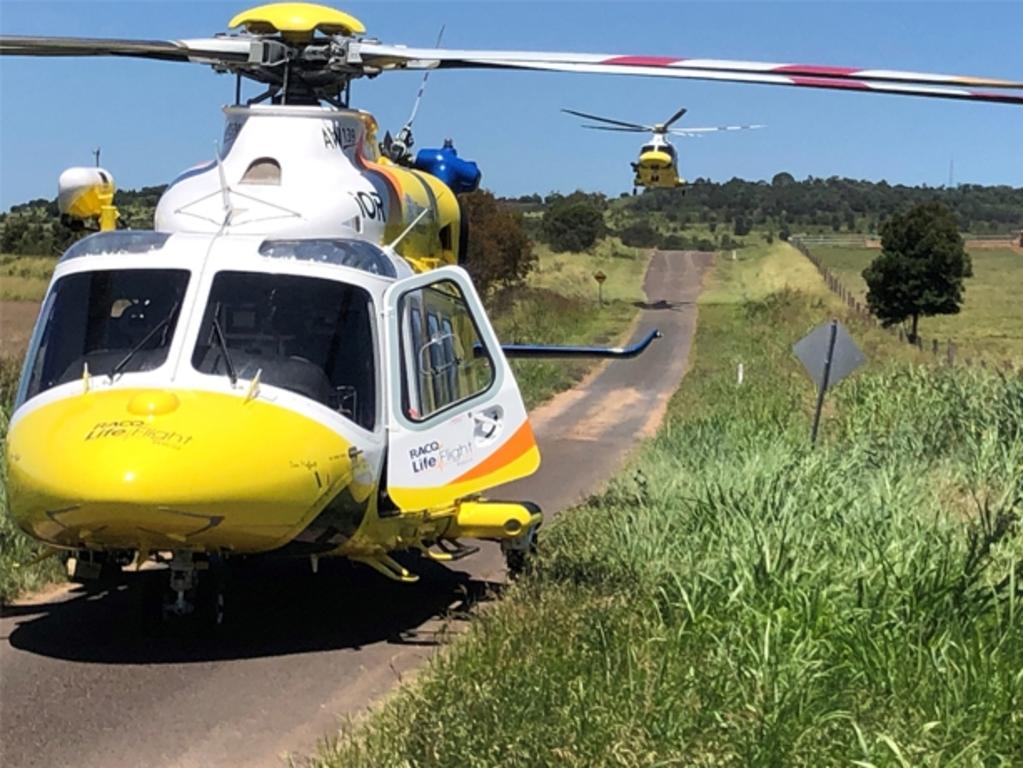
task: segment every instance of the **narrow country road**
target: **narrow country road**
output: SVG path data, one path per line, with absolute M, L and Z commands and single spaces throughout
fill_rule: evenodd
M 151 639 L 140 635 L 136 619 L 142 580 L 157 574 L 143 572 L 115 592 L 56 589 L 51 596 L 4 609 L 0 624 L 0 764 L 9 768 L 24 766 L 107 768 L 114 766 L 281 766 L 285 754 L 310 754 L 319 739 L 335 730 L 341 716 L 359 714 L 467 624 L 463 606 L 498 591 L 504 568 L 498 547 L 488 545 L 477 555 L 446 567 L 419 559 L 405 562 L 423 577 L 416 585 L 393 584 L 365 569 L 326 561 L 315 576 L 306 562 L 279 562 L 235 574 L 231 625 L 216 643 L 188 637 Z M 652 433 L 683 375 L 696 321 L 695 302 L 710 256 L 691 252 L 659 252 L 650 263 L 645 285 L 648 300 L 641 309 L 636 336 L 658 327 L 665 335 L 638 359 L 606 364 L 579 386 L 533 413 L 544 463 L 536 476 L 500 489 L 494 497 L 533 499 L 550 515 L 593 493 L 610 477 L 639 438 Z

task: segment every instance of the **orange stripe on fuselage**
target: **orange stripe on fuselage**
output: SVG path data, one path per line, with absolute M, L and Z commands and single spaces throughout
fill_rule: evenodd
M 515 433 L 488 458 L 451 482 L 451 484 L 460 483 L 483 477 L 498 471 L 524 454 L 536 445 L 535 438 L 528 420 L 526 420 Z

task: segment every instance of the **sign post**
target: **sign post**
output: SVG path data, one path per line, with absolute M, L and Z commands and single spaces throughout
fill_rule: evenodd
M 825 394 L 828 388 L 842 380 L 865 362 L 865 358 L 850 335 L 836 319 L 819 326 L 793 346 L 793 350 L 817 385 L 818 389 L 810 443 L 815 444 L 818 435 Z
M 598 285 L 598 300 L 600 305 L 603 305 L 602 286 L 605 281 L 607 276 L 601 271 L 599 270 L 592 275 L 596 281 Z

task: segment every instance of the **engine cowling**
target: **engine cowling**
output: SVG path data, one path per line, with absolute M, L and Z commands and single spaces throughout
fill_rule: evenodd
M 457 194 L 475 191 L 479 186 L 481 179 L 481 173 L 476 163 L 459 158 L 451 140 L 447 140 L 442 148 L 436 149 L 423 149 L 417 154 L 414 165 L 416 169 L 431 174 L 439 179 Z

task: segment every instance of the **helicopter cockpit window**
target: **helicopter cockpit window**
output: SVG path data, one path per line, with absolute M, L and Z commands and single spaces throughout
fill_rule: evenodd
M 83 377 L 85 370 L 95 376 L 154 370 L 165 362 L 178 319 L 189 277 L 188 271 L 164 269 L 130 269 L 76 273 L 60 278 L 54 286 L 44 306 L 39 327 L 30 344 L 27 358 L 33 361 L 19 387 L 18 403 L 54 386 Z
M 660 148 L 654 145 L 644 145 L 641 149 L 641 153 L 647 153 L 656 151 Z
M 348 267 L 387 277 L 397 277 L 397 272 L 392 261 L 382 249 L 372 243 L 363 240 L 312 238 L 310 239 L 272 239 L 264 241 L 260 246 L 259 253 L 264 256 L 275 258 L 295 259 L 325 263 Z
M 298 393 L 338 412 L 365 429 L 373 429 L 376 415 L 376 387 L 371 297 L 365 290 L 345 283 L 303 276 L 225 271 L 215 276 L 191 363 L 201 373 L 252 380 L 258 372 L 261 382 Z
M 87 255 L 124 253 L 139 254 L 160 250 L 172 234 L 145 230 L 114 230 L 94 233 L 74 243 L 60 258 L 61 262 Z
M 405 293 L 400 300 L 403 384 L 403 407 L 406 417 L 421 422 L 436 413 L 488 390 L 494 381 L 494 365 L 482 342 L 468 305 L 458 286 L 450 281 L 442 281 L 433 285 Z
M 279 162 L 273 158 L 265 157 L 261 157 L 251 162 L 241 179 L 241 183 L 248 184 L 271 185 L 281 185 L 281 167 Z

